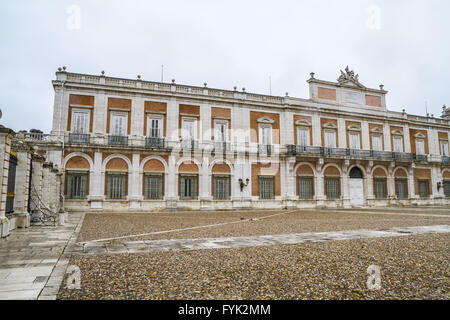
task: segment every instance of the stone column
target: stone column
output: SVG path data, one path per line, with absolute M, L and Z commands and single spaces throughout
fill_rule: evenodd
M 373 161 L 369 161 L 366 166 L 366 187 L 365 185 L 367 192 L 367 200 L 372 200 L 375 198 L 373 190 L 373 177 L 372 175 Z
M 418 198 L 419 197 L 415 195 L 414 173 L 415 164 L 413 162 L 408 169 L 408 188 L 409 198 L 412 199 Z
M 0 125 L 0 186 L 1 190 L 0 195 L 1 196 L 0 203 L 0 237 L 5 237 L 9 235 L 9 221 L 6 217 L 5 213 L 6 205 L 7 189 L 9 166 L 9 162 L 11 143 L 11 139 L 14 133 L 11 129 L 6 128 Z
M 59 185 L 59 179 L 57 175 L 59 173 L 58 169 L 56 169 L 54 165 L 51 169 L 51 183 L 50 204 L 50 208 L 53 213 L 57 213 L 58 211 L 59 197 L 59 190 L 60 192 Z
M 312 140 L 313 146 L 320 146 L 322 145 L 321 136 L 321 131 L 320 118 L 318 114 L 319 113 L 313 113 L 312 118 L 312 134 L 313 142 Z
M 364 120 L 362 123 L 361 133 L 362 143 L 362 149 L 365 150 L 370 150 L 370 135 L 369 128 L 367 120 Z
M 431 175 L 432 193 L 432 197 L 435 199 L 441 199 L 445 198 L 444 191 L 442 175 L 441 171 L 439 166 L 436 165 L 431 168 Z M 438 191 L 438 182 L 442 183 L 441 184 L 441 187 Z
M 281 183 L 285 185 L 285 196 L 287 200 L 297 200 L 298 198 L 295 191 L 296 191 L 296 173 L 294 170 L 294 166 L 296 161 L 296 157 L 290 157 L 286 159 L 285 180 L 281 182 Z
M 31 220 L 33 221 L 38 220 L 41 214 L 40 210 L 41 208 L 40 202 L 43 196 L 42 190 L 43 184 L 42 182 L 43 178 L 43 165 L 45 161 L 45 158 L 36 154 L 32 154 L 32 168 L 31 191 L 31 202 L 30 206 Z
M 167 127 L 166 136 L 169 142 L 169 147 L 171 147 L 179 141 L 179 107 L 176 98 L 172 98 L 168 101 L 167 106 L 167 122 L 166 120 Z
M 29 190 L 32 148 L 26 144 L 22 142 L 15 142 L 12 147 L 15 151 L 17 155 L 18 162 L 16 171 L 14 207 L 14 213 L 17 214 L 17 226 L 21 228 L 26 228 L 30 226 L 30 215 L 28 211 Z
M 169 208 L 176 208 L 177 206 L 178 195 L 177 194 L 177 188 L 178 180 L 177 182 L 176 162 L 176 158 L 174 155 L 170 155 L 168 161 L 168 182 L 166 200 L 166 207 Z
M 338 148 L 347 148 L 346 134 L 346 130 L 345 121 L 343 118 L 339 118 L 338 121 L 338 128 L 337 132 L 338 136 Z
M 344 208 L 348 208 L 351 207 L 350 201 L 349 190 L 349 175 L 348 177 L 349 160 L 345 160 L 343 165 L 342 168 L 342 188 L 343 192 L 342 197 L 342 203 Z
M 410 140 L 409 125 L 407 124 L 405 124 L 403 128 L 403 132 L 404 146 L 404 152 L 407 153 L 411 153 L 411 144 Z
M 384 146 L 384 150 L 387 151 L 392 151 L 391 144 L 391 137 L 389 124 L 386 121 L 383 126 L 383 130 Z
M 391 204 L 395 204 L 396 195 L 395 190 L 395 178 L 394 176 L 395 162 L 391 162 L 389 165 L 388 169 L 387 184 L 387 189 L 388 197 L 390 201 Z
M 105 200 L 104 183 L 104 173 L 102 168 L 102 164 L 103 160 L 101 152 L 95 152 L 94 156 L 94 160 L 93 169 L 91 167 L 90 177 L 89 194 L 89 198 L 91 209 L 103 209 L 103 201 Z
M 316 169 L 315 184 L 314 189 L 315 187 L 315 199 L 317 202 L 317 206 L 319 207 L 324 206 L 324 200 L 326 199 L 324 187 L 325 186 L 324 181 L 324 177 L 322 168 L 324 163 L 324 162 L 323 158 L 319 158 L 316 164 Z
M 209 171 L 209 160 L 207 157 L 203 157 L 202 165 L 199 172 L 199 179 L 200 183 L 199 187 L 200 191 L 200 196 L 199 200 L 201 201 L 201 209 L 206 210 L 210 208 L 211 204 L 211 202 L 213 199 L 211 192 L 211 181 L 212 177 Z
M 131 137 L 130 139 L 131 145 L 136 146 L 144 146 L 145 142 L 143 138 L 144 132 L 144 116 L 145 118 L 144 109 L 144 100 L 141 95 L 137 95 L 135 99 L 132 100 L 132 106 L 130 115 L 131 119 L 131 124 L 130 133 Z
M 143 194 L 138 191 L 142 190 L 142 180 L 140 176 L 139 170 L 140 162 L 140 154 L 132 154 L 132 166 L 131 170 L 129 174 L 129 194 L 128 198 L 130 207 L 130 209 L 137 209 L 141 208 L 141 202 L 143 199 Z

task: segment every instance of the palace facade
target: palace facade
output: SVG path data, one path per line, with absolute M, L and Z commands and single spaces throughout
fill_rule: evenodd
M 28 138 L 35 141 L 48 160 L 63 170 L 65 210 L 131 211 L 247 209 L 262 209 L 369 206 L 446 205 L 450 200 L 449 120 L 445 118 L 425 117 L 387 110 L 385 88 L 371 89 L 361 84 L 357 75 L 347 68 L 336 82 L 318 80 L 312 72 L 309 81 L 309 99 L 261 95 L 239 90 L 224 90 L 184 85 L 143 81 L 139 77 L 135 80 L 71 73 L 60 68 L 53 83 L 55 94 L 52 132 L 39 138 L 29 133 Z

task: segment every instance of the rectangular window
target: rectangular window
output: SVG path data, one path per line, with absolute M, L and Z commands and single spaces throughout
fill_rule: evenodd
M 334 130 L 325 130 L 324 133 L 325 147 L 328 148 L 336 148 L 336 131 Z
M 123 113 L 119 114 L 120 113 L 112 113 L 111 116 L 110 131 L 111 135 L 118 136 L 126 136 L 127 134 L 127 119 L 128 115 Z
M 270 176 L 260 176 L 259 179 L 259 195 L 260 199 L 273 199 L 275 198 L 274 191 L 274 177 Z
M 89 129 L 89 112 L 83 111 L 73 111 L 72 116 L 72 121 L 71 128 L 72 133 L 84 134 L 88 133 Z
M 183 139 L 188 140 L 195 140 L 195 132 L 196 120 L 190 119 L 183 119 L 182 126 L 182 135 Z
M 312 177 L 299 177 L 298 180 L 298 185 L 299 199 L 306 200 L 313 199 L 314 191 L 313 193 L 314 188 L 313 179 Z
M 148 200 L 156 200 L 163 199 L 163 174 L 145 174 L 144 177 L 144 198 Z
M 382 135 L 378 134 L 373 134 L 372 137 L 372 149 L 375 151 L 381 151 L 383 150 L 382 143 Z
M 260 129 L 260 143 L 264 145 L 271 145 L 272 143 L 272 127 L 270 126 L 261 126 Z
M 350 132 L 349 135 L 349 144 L 350 149 L 360 149 L 360 133 L 358 132 Z
M 441 155 L 446 156 L 450 155 L 449 154 L 449 150 L 448 141 L 446 140 L 440 140 L 441 150 Z
M 126 191 L 127 175 L 126 173 L 107 173 L 107 198 L 110 199 L 125 199 L 126 195 Z
M 340 196 L 340 179 L 338 178 L 326 178 L 325 183 L 326 181 L 326 193 L 327 199 L 338 199 Z
M 425 198 L 429 197 L 429 181 L 427 180 L 418 180 L 419 194 L 421 198 Z
M 309 146 L 310 144 L 310 132 L 309 128 L 305 127 L 298 127 L 297 130 L 297 144 L 301 146 Z
M 88 172 L 66 172 L 66 197 L 69 199 L 85 199 L 87 194 Z
M 387 183 L 386 179 L 374 179 L 375 198 L 378 199 L 386 199 L 387 197 Z
M 214 139 L 215 141 L 226 142 L 227 140 L 227 135 L 228 123 L 226 122 L 220 121 L 222 122 L 215 122 L 214 133 Z
M 160 138 L 162 137 L 163 127 L 162 128 L 163 124 L 162 118 L 158 117 L 148 117 L 147 121 L 148 125 L 148 134 L 147 132 L 148 137 L 153 138 Z
M 197 175 L 180 175 L 180 199 L 185 200 L 192 200 L 197 199 L 198 177 Z
M 403 152 L 403 140 L 402 136 L 394 136 L 393 139 L 394 148 L 394 152 Z
M 450 197 L 450 180 L 445 180 L 443 181 L 444 191 L 445 197 Z
M 407 179 L 395 179 L 396 187 L 396 194 L 398 199 L 406 199 L 408 198 L 408 194 Z
M 230 197 L 230 177 L 228 176 L 214 176 L 213 180 L 214 182 L 214 199 L 219 200 L 228 200 Z
M 424 140 L 422 139 L 416 139 L 416 154 L 423 155 L 425 154 Z

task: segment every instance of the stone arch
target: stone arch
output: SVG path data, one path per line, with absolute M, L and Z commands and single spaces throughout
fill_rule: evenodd
M 149 156 L 145 158 L 144 158 L 141 163 L 140 166 L 140 173 L 143 173 L 145 169 L 146 164 L 151 161 L 158 161 L 162 164 L 164 169 L 163 172 L 167 173 L 168 169 L 168 166 L 164 158 L 163 158 L 159 156 Z
M 193 162 L 197 167 L 197 172 L 200 173 L 201 169 L 201 164 L 197 159 L 193 158 L 181 158 L 177 163 L 176 168 L 176 172 L 179 173 L 180 166 L 184 163 L 187 162 Z
M 212 174 L 214 173 L 214 167 L 217 165 L 224 165 L 228 166 L 229 170 L 229 174 L 233 174 L 234 172 L 234 167 L 232 163 L 228 160 L 224 159 L 216 159 L 212 161 L 209 167 L 209 173 Z
M 448 180 L 450 180 L 450 169 L 447 169 L 447 168 L 443 170 L 442 173 L 442 178 Z
M 304 166 L 308 166 L 312 173 L 312 176 L 315 176 L 315 169 L 313 165 L 307 162 L 300 162 L 294 167 L 294 171 L 295 175 L 299 175 L 299 169 Z
M 330 175 L 337 176 L 342 176 L 342 172 L 340 167 L 336 164 L 332 163 L 329 163 L 325 165 L 322 170 L 324 176 Z M 337 170 L 338 172 L 338 174 L 333 170 L 331 168 L 333 168 Z M 327 172 L 328 169 L 328 174 Z M 330 167 L 330 170 L 329 169 Z
M 79 152 L 74 152 L 65 157 L 63 165 L 63 168 L 66 168 L 67 163 L 72 159 L 76 157 L 80 157 L 87 161 L 89 165 L 89 170 L 92 171 L 93 169 L 93 162 L 92 160 L 87 154 Z
M 406 168 L 402 167 L 399 167 L 395 168 L 395 169 L 393 173 L 394 177 L 405 178 L 409 177 L 408 176 L 408 170 Z M 404 172 L 404 175 L 400 175 L 400 172 Z
M 128 157 L 125 156 L 121 154 L 112 154 L 105 158 L 104 162 L 103 160 L 102 169 L 104 173 L 106 170 L 106 168 L 109 162 L 114 159 L 118 159 L 118 158 L 124 161 L 127 165 L 127 171 L 129 171 L 132 166 L 131 162 Z
M 386 168 L 380 165 L 377 165 L 373 167 L 372 172 L 372 177 L 377 177 L 375 176 L 383 177 L 387 178 L 389 176 Z

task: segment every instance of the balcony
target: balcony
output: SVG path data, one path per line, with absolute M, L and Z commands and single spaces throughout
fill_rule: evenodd
M 164 138 L 160 138 L 148 137 L 145 140 L 145 146 L 146 148 L 161 149 L 165 148 L 165 140 Z
M 322 155 L 323 153 L 323 147 L 318 147 L 295 145 L 287 145 L 287 151 L 288 155 L 306 154 L 307 155 Z
M 442 163 L 447 165 L 450 164 L 450 157 L 448 156 L 443 155 L 442 158 Z
M 128 137 L 126 136 L 121 136 L 109 135 L 108 138 L 108 145 L 115 146 L 128 146 Z
M 222 152 L 226 152 L 231 150 L 231 148 L 230 143 L 219 141 L 220 142 L 215 141 L 213 146 L 214 148 L 214 152 L 218 153 Z
M 274 151 L 274 147 L 273 145 L 259 144 L 258 145 L 258 154 L 270 156 Z
M 182 149 L 186 149 L 191 150 L 198 149 L 199 145 L 197 140 L 193 140 L 187 139 L 189 140 L 181 140 L 180 143 Z
M 426 155 L 420 154 L 416 154 L 415 157 L 415 161 L 418 162 L 428 162 L 428 156 Z
M 82 144 L 89 144 L 90 140 L 90 135 L 88 134 L 73 133 L 69 133 L 69 143 Z
M 370 159 L 376 160 L 397 161 L 406 161 L 411 162 L 415 160 L 418 161 L 416 155 L 409 153 L 403 153 L 383 151 L 365 150 L 355 149 L 333 148 L 316 147 L 293 145 L 287 145 L 287 155 L 308 155 L 315 156 L 334 157 L 345 158 Z M 427 161 L 427 157 L 425 154 L 424 158 L 421 158 L 422 161 Z

